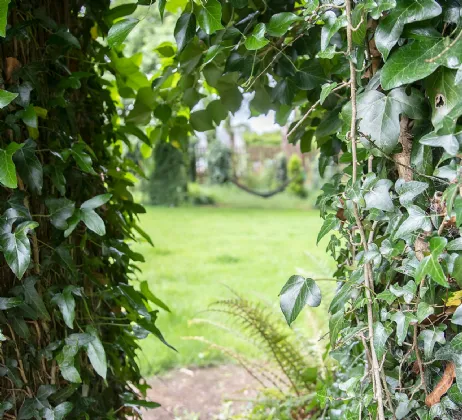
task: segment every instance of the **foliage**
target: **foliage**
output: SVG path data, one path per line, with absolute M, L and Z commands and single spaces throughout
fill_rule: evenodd
M 303 169 L 301 157 L 295 154 L 290 157 L 288 164 L 288 176 L 291 181 L 289 185 L 289 191 L 295 195 L 302 198 L 306 198 L 307 192 L 304 186 L 305 178 L 305 174 Z
M 21 419 L 38 418 L 54 419 L 71 418 L 105 419 L 139 417 L 139 407 L 157 408 L 158 403 L 143 401 L 147 386 L 142 380 L 137 363 L 138 340 L 151 333 L 166 345 L 165 339 L 155 325 L 158 314 L 156 306 L 165 307 L 148 289 L 146 283 L 140 283 L 141 293 L 133 285 L 142 256 L 131 250 L 131 242 L 140 238 L 151 241 L 138 224 L 137 214 L 144 212 L 143 207 L 135 203 L 128 189 L 136 182 L 135 174 L 142 175 L 135 162 L 123 153 L 131 147 L 130 137 L 137 136 L 146 141 L 147 134 L 134 125 L 122 105 L 120 97 L 148 99 L 146 88 L 150 89 L 150 81 L 138 69 L 138 57 L 126 58 L 117 47 L 111 51 L 100 36 L 105 36 L 123 9 L 110 9 L 110 0 L 66 1 L 24 0 L 0 2 L 0 24 L 3 76 L 0 97 L 2 135 L 0 139 L 1 227 L 0 344 L 0 417 Z M 123 34 L 109 42 L 113 45 L 120 43 Z
M 231 150 L 219 141 L 214 141 L 208 152 L 207 160 L 208 168 L 208 172 L 209 178 L 212 184 L 222 184 L 230 180 L 232 168 L 232 154 Z
M 190 126 L 197 131 L 208 131 L 240 107 L 243 89 L 254 94 L 250 107 L 254 115 L 274 110 L 278 124 L 286 124 L 293 109 L 297 109 L 295 121 L 290 124 L 288 138 L 306 152 L 317 146 L 320 150 L 319 170 L 322 176 L 330 164 L 343 165 L 344 171 L 329 179 L 318 202 L 324 221 L 319 238 L 333 232 L 328 248 L 338 263 L 339 292 L 331 304 L 330 339 L 331 351 L 345 353 L 338 374 L 359 360 L 359 367 L 337 386 L 328 387 L 318 396 L 328 418 L 451 418 L 453 411 L 460 408 L 462 386 L 460 348 L 461 327 L 452 321 L 455 299 L 450 298 L 461 289 L 460 227 L 462 222 L 462 197 L 460 193 L 460 143 L 462 35 L 460 24 L 461 8 L 458 1 L 430 0 L 371 1 L 366 0 L 283 2 L 276 0 L 261 2 L 210 0 L 200 4 L 186 4 L 176 26 L 178 53 L 164 61 L 164 75 L 181 74 L 184 95 L 170 81 L 173 115 L 188 114 Z M 205 94 L 213 94 L 213 101 L 195 106 Z M 349 349 L 354 345 L 362 352 L 359 356 Z
M 288 179 L 287 156 L 283 153 L 281 153 L 276 156 L 275 161 L 276 170 L 275 177 L 279 184 L 280 183 L 285 183 Z

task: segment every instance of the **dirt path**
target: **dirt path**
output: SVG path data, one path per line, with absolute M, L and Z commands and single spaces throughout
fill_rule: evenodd
M 149 382 L 152 388 L 148 393 L 148 399 L 160 403 L 162 407 L 148 411 L 143 415 L 143 419 L 150 420 L 168 420 L 181 418 L 182 415 L 189 414 L 188 420 L 192 419 L 209 420 L 214 419 L 214 415 L 219 414 L 224 402 L 228 400 L 241 400 L 232 403 L 234 412 L 244 409 L 247 404 L 246 400 L 255 398 L 259 384 L 241 367 L 233 365 L 223 365 L 218 367 L 185 369 L 174 370 L 163 376 L 152 378 Z M 194 417 L 190 415 L 194 413 L 200 417 Z

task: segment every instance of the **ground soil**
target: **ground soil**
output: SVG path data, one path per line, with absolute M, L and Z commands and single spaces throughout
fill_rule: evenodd
M 235 365 L 220 365 L 222 366 L 173 370 L 162 376 L 152 378 L 149 382 L 152 388 L 148 392 L 148 400 L 159 402 L 163 407 L 147 411 L 143 415 L 143 419 L 150 420 L 192 419 L 209 420 L 215 419 L 223 408 L 223 404 L 227 401 L 233 401 L 231 409 L 235 412 L 242 412 L 252 399 L 256 396 L 259 385 L 243 368 Z

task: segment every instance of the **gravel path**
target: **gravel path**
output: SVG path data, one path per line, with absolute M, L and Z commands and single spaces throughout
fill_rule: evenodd
M 212 420 L 221 410 L 226 400 L 235 400 L 232 405 L 234 412 L 238 412 L 246 407 L 248 400 L 255 398 L 259 384 L 241 367 L 233 365 L 222 365 L 216 367 L 173 370 L 163 376 L 152 378 L 149 382 L 152 388 L 148 392 L 148 399 L 160 403 L 162 407 L 144 412 L 143 419 L 150 420 L 167 420 L 184 418 L 189 419 Z M 200 417 L 192 416 L 193 412 Z

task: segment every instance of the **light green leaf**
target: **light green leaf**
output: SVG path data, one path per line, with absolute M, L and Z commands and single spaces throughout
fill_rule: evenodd
M 197 6 L 198 10 L 196 13 L 198 23 L 201 28 L 209 35 L 215 33 L 216 31 L 224 28 L 221 22 L 222 14 L 222 8 L 221 3 L 217 0 L 207 0 L 202 3 L 202 6 Z
M 292 24 L 292 23 L 303 19 L 292 13 L 288 12 L 282 12 L 271 16 L 270 20 L 267 26 L 267 31 L 268 35 L 273 36 L 279 37 L 284 35 Z
M 427 303 L 425 302 L 420 302 L 418 305 L 416 317 L 417 316 L 418 323 L 422 323 L 426 318 L 434 313 L 434 308 Z
M 245 43 L 245 47 L 249 50 L 257 50 L 262 48 L 268 44 L 269 40 L 265 38 L 266 27 L 264 23 L 260 23 L 256 25 L 251 35 L 246 39 Z
M 435 0 L 400 0 L 392 11 L 385 17 L 381 19 L 375 33 L 375 41 L 378 49 L 386 60 L 390 51 L 399 40 L 405 24 L 430 19 L 441 14 L 442 10 L 441 6 Z
M 436 147 L 442 147 L 449 155 L 454 156 L 458 155 L 459 147 L 459 143 L 455 135 L 451 134 L 439 135 L 434 132 L 432 132 L 420 138 L 419 142 L 424 145 Z
M 102 378 L 106 379 L 107 369 L 107 363 L 106 354 L 103 346 L 101 341 L 95 328 L 88 326 L 85 331 L 93 337 L 92 341 L 86 345 L 87 354 L 90 361 L 92 365 L 95 370 Z
M 447 250 L 450 251 L 462 251 L 462 237 L 459 237 L 450 242 L 447 246 Z
M 15 152 L 24 146 L 24 143 L 20 144 L 13 142 L 8 145 L 6 149 L 0 149 L 0 183 L 9 188 L 17 188 L 16 168 L 12 158 Z
M 366 209 L 373 209 L 373 208 L 385 211 L 390 212 L 394 210 L 394 206 L 389 191 L 393 184 L 391 180 L 385 179 L 381 179 L 376 182 L 374 186 L 365 193 L 364 197 L 366 204 Z
M 108 45 L 113 48 L 122 44 L 130 33 L 136 26 L 139 22 L 139 20 L 134 18 L 125 18 L 120 20 L 113 24 L 113 26 L 109 29 L 108 36 Z
M 377 295 L 376 298 L 376 299 L 385 301 L 390 305 L 396 300 L 397 296 L 394 294 L 388 289 L 385 290 Z
M 1 89 L 0 90 L 0 109 L 1 109 L 5 107 L 11 103 L 18 95 L 18 93 L 14 93 Z M 1 0 L 0 1 L 0 20 L 1 18 Z
M 5 38 L 6 34 L 7 19 L 8 11 L 8 6 L 11 0 L 0 0 L 0 36 Z
M 427 189 L 429 185 L 425 182 L 413 181 L 409 181 L 405 182 L 402 180 L 398 180 L 395 185 L 395 189 L 399 196 L 399 200 L 401 205 L 406 207 L 410 205 L 413 201 L 415 197 L 416 197 Z
M 195 35 L 196 31 L 196 19 L 194 14 L 188 13 L 183 13 L 177 21 L 174 31 L 174 35 L 177 45 L 179 54 L 181 53 L 186 46 Z
M 335 347 L 338 337 L 339 334 L 342 329 L 344 322 L 344 313 L 343 309 L 342 309 L 331 316 L 329 320 L 329 325 L 330 343 L 332 347 Z
M 418 340 L 424 342 L 424 355 L 427 360 L 432 359 L 434 347 L 436 343 L 442 344 L 446 343 L 444 331 L 439 329 L 435 330 L 431 329 L 424 329 L 419 335 Z
M 68 415 L 71 412 L 73 408 L 73 404 L 71 402 L 67 401 L 56 406 L 53 410 L 53 420 L 63 420 L 67 414 Z
M 85 209 L 94 209 L 99 207 L 103 205 L 108 202 L 111 198 L 113 194 L 107 193 L 106 194 L 102 194 L 94 197 L 84 202 L 80 207 L 82 210 Z
M 394 284 L 390 285 L 389 291 L 398 297 L 403 297 L 405 302 L 409 304 L 410 303 L 411 303 L 417 292 L 417 288 L 416 284 L 412 279 L 405 284 L 407 285 L 401 286 Z
M 333 11 L 328 11 L 322 16 L 322 20 L 326 23 L 322 26 L 321 35 L 321 51 L 325 51 L 328 46 L 330 41 L 335 34 L 339 32 L 339 30 L 347 25 L 346 15 L 342 14 L 339 18 Z
M 377 357 L 379 361 L 381 360 L 386 351 L 386 343 L 390 335 L 392 334 L 393 330 L 391 327 L 386 327 L 380 322 L 376 322 L 374 325 L 374 347 Z
M 306 305 L 313 307 L 319 306 L 321 302 L 321 292 L 315 281 L 312 279 L 303 277 L 298 275 L 295 275 L 290 277 L 286 284 L 284 286 L 279 294 L 280 298 L 280 306 L 289 326 L 296 319 L 303 308 Z
M 443 270 L 439 262 L 438 263 L 438 258 L 433 255 L 429 255 L 422 260 L 419 265 L 415 273 L 415 277 L 417 281 L 421 281 L 426 275 L 431 276 L 432 280 L 444 287 L 449 287 L 449 284 L 447 280 Z
M 78 371 L 74 365 L 74 358 L 77 353 L 79 349 L 77 345 L 71 345 L 65 344 L 61 352 L 57 355 L 56 359 L 60 368 L 61 373 L 62 377 L 70 382 L 75 383 L 82 383 L 80 375 Z

